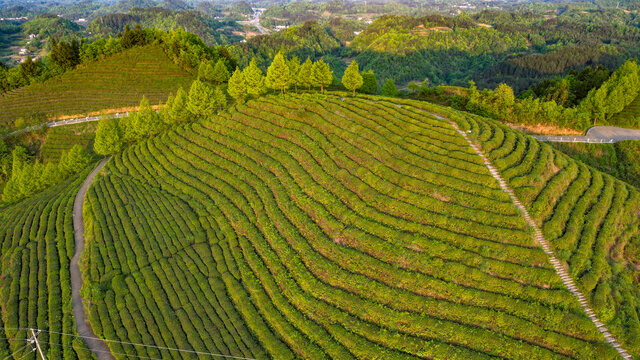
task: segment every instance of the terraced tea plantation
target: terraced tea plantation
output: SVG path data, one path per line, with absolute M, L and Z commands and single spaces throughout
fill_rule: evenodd
M 46 136 L 40 149 L 40 156 L 43 161 L 58 161 L 63 154 L 71 149 L 75 144 L 79 144 L 91 150 L 95 136 L 95 132 L 97 128 L 97 122 L 90 122 L 71 125 L 48 128 Z
M 16 124 L 33 124 L 43 122 L 48 117 L 73 114 L 81 114 L 87 112 L 138 105 L 144 94 L 152 104 L 164 103 L 171 92 L 175 93 L 180 86 L 188 89 L 193 77 L 169 59 L 159 46 L 137 47 L 96 62 L 84 65 L 40 84 L 35 84 L 0 95 L 0 126 L 10 128 Z
M 621 181 L 592 169 L 551 148 L 519 133 L 479 118 L 462 121 L 484 149 L 542 229 L 557 255 L 568 264 L 573 277 L 597 314 L 632 355 L 640 356 L 640 323 L 638 319 L 640 300 L 640 288 L 638 284 L 640 273 L 640 236 L 638 230 L 640 219 L 640 194 L 637 189 Z
M 74 253 L 74 234 L 72 220 L 73 203 L 75 195 L 87 171 L 46 191 L 12 206 L 0 209 L 0 306 L 2 313 L 0 320 L 0 357 L 4 359 L 35 359 L 35 354 L 26 351 L 26 338 L 31 335 L 24 329 L 31 327 L 50 331 L 39 334 L 40 345 L 50 359 L 87 359 L 91 356 L 81 339 L 68 336 L 63 336 L 58 333 L 75 334 L 75 326 L 71 303 L 71 294 L 69 268 L 69 262 Z
M 92 302 L 89 317 L 95 333 L 107 339 L 258 359 L 412 359 L 421 358 L 438 359 L 614 359 L 618 357 L 559 278 L 522 215 L 475 152 L 447 120 L 437 119 L 408 100 L 401 107 L 380 98 L 368 99 L 288 95 L 252 101 L 205 122 L 191 124 L 138 145 L 111 159 L 88 193 L 86 201 L 85 300 Z M 637 314 L 638 294 L 625 286 L 637 285 L 625 261 L 625 246 L 637 229 L 638 191 L 581 165 L 524 136 L 516 145 L 516 133 L 480 119 L 467 122 L 458 119 L 481 143 L 541 223 L 556 248 L 568 260 L 582 288 L 621 341 L 638 356 Z M 194 358 L 193 354 L 112 342 L 108 344 L 119 357 Z

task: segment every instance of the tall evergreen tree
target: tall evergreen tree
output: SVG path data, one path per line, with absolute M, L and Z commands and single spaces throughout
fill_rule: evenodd
M 227 107 L 228 102 L 227 97 L 225 93 L 220 87 L 216 87 L 214 91 L 214 98 L 217 110 L 222 109 Z
M 102 118 L 98 124 L 94 144 L 94 150 L 97 154 L 106 155 L 118 153 L 122 150 L 124 142 L 124 137 L 118 121 L 117 119 L 112 119 Z
M 221 84 L 225 82 L 229 79 L 229 73 L 227 68 L 223 60 L 219 59 L 216 64 L 213 70 L 211 78 L 211 81 L 216 84 Z
M 363 83 L 362 87 L 360 89 L 361 92 L 368 94 L 376 94 L 378 91 L 378 85 L 377 80 L 373 71 L 374 70 L 370 70 L 362 72 Z
M 290 74 L 290 85 L 294 86 L 296 93 L 298 90 L 298 86 L 299 84 L 298 79 L 298 75 L 301 66 L 300 61 L 297 56 L 294 55 L 292 58 L 287 61 L 287 64 L 289 68 Z
M 346 69 L 342 78 L 342 83 L 345 87 L 347 89 L 352 91 L 355 97 L 355 91 L 360 88 L 363 84 L 363 79 L 359 72 L 359 70 L 357 62 L 354 59 Z
M 276 90 L 280 90 L 283 94 L 290 84 L 290 70 L 286 62 L 284 55 L 282 51 L 279 51 L 275 56 L 272 63 L 269 67 L 267 71 L 267 75 L 265 81 L 265 85 L 269 88 Z
M 385 96 L 397 96 L 398 94 L 398 90 L 393 80 L 394 79 L 387 79 L 383 85 L 383 86 L 381 90 L 381 94 Z
M 265 91 L 265 78 L 261 69 L 257 65 L 256 59 L 253 57 L 248 67 L 243 70 L 243 73 L 246 84 L 248 94 L 256 96 L 262 95 Z
M 236 103 L 243 103 L 247 95 L 247 84 L 246 84 L 243 72 L 237 67 L 229 80 L 229 82 L 227 90 L 230 96 L 235 99 Z
M 196 79 L 192 84 L 188 95 L 187 108 L 192 115 L 197 118 L 212 116 L 216 111 L 214 92 L 212 88 L 206 84 Z
M 301 65 L 297 75 L 297 83 L 298 85 L 307 87 L 309 90 L 313 84 L 312 78 L 313 64 L 308 56 L 304 63 Z
M 312 73 L 312 83 L 316 86 L 320 86 L 322 95 L 324 92 L 324 86 L 331 84 L 333 80 L 333 72 L 330 68 L 328 64 L 321 58 L 321 59 L 313 64 Z
M 133 138 L 138 140 L 146 137 L 158 134 L 165 128 L 160 115 L 153 110 L 146 96 L 143 96 L 138 110 L 132 117 L 131 126 L 133 127 L 129 130 L 132 130 L 134 135 Z
M 121 39 L 122 46 L 126 49 L 128 49 L 134 46 L 136 41 L 135 35 L 131 30 L 129 26 L 130 25 L 126 25 L 123 33 Z
M 206 61 L 201 62 L 199 67 L 198 70 L 198 80 L 202 81 L 206 81 L 210 82 L 213 81 L 214 69 L 214 68 L 210 61 L 204 60 Z

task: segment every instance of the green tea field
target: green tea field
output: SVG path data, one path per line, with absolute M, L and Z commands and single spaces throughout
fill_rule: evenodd
M 50 331 L 39 336 L 41 346 L 50 359 L 89 359 L 91 355 L 80 338 L 60 335 L 60 333 L 75 334 L 75 326 L 71 303 L 71 290 L 69 270 L 69 262 L 74 253 L 74 231 L 72 221 L 73 202 L 75 195 L 87 172 L 83 172 L 75 177 L 32 197 L 14 205 L 0 209 L 0 307 L 3 315 L 0 319 L 0 327 L 4 327 L 0 339 L 0 357 L 4 359 L 17 358 L 25 356 L 26 341 L 22 340 L 29 336 L 27 328 L 38 328 Z M 34 354 L 28 359 L 35 359 Z
M 188 88 L 194 77 L 175 64 L 167 57 L 159 46 L 152 46 L 137 47 L 96 62 L 80 66 L 73 70 L 39 84 L 35 84 L 0 95 L 0 126 L 7 128 L 43 122 L 47 118 L 63 115 L 79 114 L 106 109 L 129 107 L 138 105 L 144 94 L 152 104 L 163 103 L 171 92 L 175 93 L 179 87 Z
M 135 146 L 112 158 L 86 195 L 85 216 L 87 232 L 85 284 L 91 325 L 99 337 L 124 342 L 151 344 L 162 348 L 108 343 L 114 353 L 162 359 L 191 357 L 165 348 L 178 348 L 245 358 L 370 359 L 614 359 L 620 356 L 608 343 L 557 274 L 520 211 L 477 154 L 447 120 L 434 118 L 418 102 L 404 101 L 402 107 L 381 98 L 349 98 L 291 95 L 261 98 L 203 122 L 190 124 Z M 635 189 L 576 162 L 531 139 L 482 118 L 467 119 L 452 111 L 449 115 L 481 145 L 535 217 L 599 315 L 626 348 L 638 357 L 637 276 L 627 256 L 637 238 L 639 194 Z

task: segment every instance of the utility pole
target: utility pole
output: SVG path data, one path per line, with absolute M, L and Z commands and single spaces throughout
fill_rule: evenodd
M 31 343 L 35 343 L 37 349 L 40 356 L 41 360 L 46 360 L 43 354 L 38 341 L 37 336 L 40 332 L 40 330 L 36 333 L 32 327 L 30 330 L 33 337 L 33 339 L 29 339 Z

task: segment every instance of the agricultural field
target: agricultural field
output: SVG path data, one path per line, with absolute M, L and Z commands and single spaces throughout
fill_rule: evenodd
M 40 157 L 44 162 L 48 162 L 52 161 L 57 162 L 63 154 L 71 149 L 75 144 L 79 144 L 91 151 L 97 126 L 97 122 L 89 122 L 70 125 L 48 128 L 40 149 Z
M 598 316 L 633 356 L 640 356 L 640 322 L 638 318 L 640 299 L 640 260 L 640 236 L 638 229 L 640 222 L 640 194 L 636 188 L 574 160 L 544 144 L 504 126 L 476 117 L 460 121 L 482 147 L 537 222 L 559 258 L 567 264 L 574 279 Z
M 175 93 L 179 87 L 188 88 L 194 77 L 170 60 L 159 46 L 152 46 L 136 47 L 96 62 L 79 66 L 75 69 L 41 83 L 35 84 L 12 91 L 0 95 L 0 127 L 9 128 L 39 123 L 48 118 L 63 115 L 79 114 L 106 109 L 112 109 L 138 105 L 144 94 L 152 104 L 164 103 L 171 92 Z
M 82 173 L 41 193 L 9 207 L 0 208 L 0 308 L 2 312 L 0 319 L 0 325 L 3 329 L 0 335 L 0 358 L 9 360 L 11 354 L 15 354 L 13 358 L 35 359 L 34 354 L 28 355 L 25 338 L 29 336 L 25 330 L 15 330 L 32 327 L 47 330 L 39 335 L 40 344 L 49 359 L 91 359 L 90 355 L 81 339 L 68 336 L 63 336 L 57 333 L 76 334 L 71 302 L 71 293 L 69 269 L 69 262 L 75 251 L 72 218 L 74 196 L 88 172 Z
M 583 162 L 589 166 L 623 180 L 636 187 L 640 187 L 640 141 L 629 140 L 627 141 L 621 141 L 614 144 L 563 143 L 550 143 L 550 145 L 556 149 L 561 151 L 575 159 Z
M 420 109 L 422 103 L 404 100 L 402 107 L 378 97 L 341 99 L 335 96 L 289 95 L 251 101 L 206 121 L 190 124 L 132 147 L 112 158 L 89 190 L 85 206 L 86 235 L 84 291 L 91 304 L 89 318 L 96 334 L 107 339 L 260 359 L 356 359 L 487 359 L 491 358 L 564 359 L 613 359 L 617 356 L 555 272 L 522 215 L 463 137 L 447 122 Z M 477 138 L 535 214 L 558 250 L 569 249 L 564 254 L 597 310 L 635 355 L 639 355 L 631 303 L 639 295 L 616 285 L 631 280 L 628 267 L 614 265 L 611 278 L 600 278 L 608 260 L 618 263 L 625 257 L 624 244 L 634 241 L 617 230 L 618 223 L 633 228 L 630 210 L 638 208 L 638 193 L 623 183 L 584 166 L 525 136 L 516 148 L 507 146 L 518 134 L 487 120 L 466 121 L 456 117 Z M 189 358 L 189 354 L 113 342 L 109 344 L 113 353 L 155 358 Z M 564 185 L 565 175 L 594 178 L 580 184 L 588 190 L 586 219 L 573 204 L 583 192 Z M 555 233 L 567 223 L 585 231 L 585 241 L 572 253 L 576 232 Z M 556 209 L 548 206 L 558 189 L 571 191 Z M 506 171 L 520 156 L 523 164 Z M 604 251 L 614 242 L 615 256 Z

